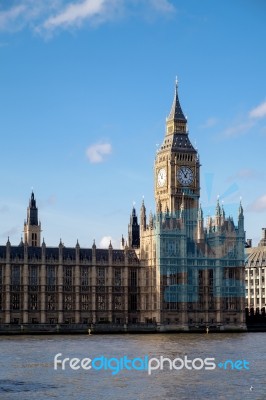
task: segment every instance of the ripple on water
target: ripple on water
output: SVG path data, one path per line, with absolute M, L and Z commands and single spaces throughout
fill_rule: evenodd
M 85 335 L 55 336 L 37 336 L 1 337 L 0 378 L 0 399 L 39 400 L 52 398 L 61 399 L 97 400 L 101 399 L 116 400 L 175 400 L 194 400 L 209 399 L 222 400 L 226 399 L 235 400 L 261 400 L 266 398 L 264 380 L 266 362 L 264 333 L 249 333 L 245 334 L 201 334 L 111 335 L 93 335 L 89 337 Z M 147 356 L 154 357 L 163 356 L 172 359 L 186 355 L 190 358 L 201 357 L 214 357 L 218 361 L 244 359 L 250 362 L 250 371 L 233 371 L 218 369 L 211 371 L 168 370 L 169 368 L 155 371 L 149 376 L 146 371 L 122 371 L 113 376 L 110 371 L 73 371 L 69 368 L 64 371 L 53 369 L 53 358 L 58 353 L 62 353 L 63 357 L 93 358 L 101 355 L 120 358 L 126 355 L 130 358 Z M 253 385 L 253 391 L 249 390 Z

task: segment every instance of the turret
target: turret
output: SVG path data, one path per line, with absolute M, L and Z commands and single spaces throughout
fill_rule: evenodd
M 198 211 L 197 229 L 197 240 L 198 242 L 204 239 L 204 222 L 203 213 L 201 205 L 200 204 Z
M 123 250 L 125 246 L 125 241 L 123 235 L 122 235 L 120 248 Z
M 153 216 L 152 212 L 150 212 L 149 217 L 149 228 L 152 229 L 153 229 L 154 225 Z
M 128 226 L 128 244 L 130 248 L 139 248 L 140 242 L 140 228 L 139 226 L 135 208 L 133 205 L 132 213 L 130 217 L 130 222 Z
M 180 208 L 180 218 L 184 223 L 185 217 L 185 205 L 184 192 L 183 192 L 181 205 Z
M 172 134 L 173 132 L 178 133 L 182 133 L 186 134 L 187 132 L 187 121 L 186 117 L 185 117 L 180 104 L 178 94 L 178 80 L 176 79 L 175 91 L 173 103 L 171 108 L 170 113 L 166 121 L 167 129 L 167 134 Z
M 162 213 L 166 213 L 167 206 L 171 216 L 175 216 L 179 215 L 182 198 L 182 193 L 185 192 L 185 202 L 184 207 L 186 223 L 186 231 L 191 240 L 195 234 L 197 219 L 198 201 L 200 192 L 199 173 L 200 166 L 198 161 L 197 152 L 190 141 L 187 128 L 187 119 L 184 114 L 181 107 L 178 94 L 178 82 L 176 79 L 174 98 L 170 112 L 166 120 L 166 133 L 162 144 L 157 152 L 155 160 L 155 200 L 157 213 L 160 206 L 159 201 L 161 202 Z
M 215 224 L 216 228 L 221 226 L 222 222 L 222 211 L 219 200 L 219 196 L 217 199 L 216 209 L 215 220 Z
M 244 214 L 242 205 L 241 201 L 240 201 L 238 217 L 238 228 L 239 232 L 244 232 Z
M 157 203 L 157 214 L 161 214 L 162 212 L 162 204 L 160 198 Z
M 31 197 L 29 201 L 29 205 L 27 209 L 27 219 L 24 224 L 24 242 L 28 244 L 28 246 L 32 246 L 36 247 L 36 246 L 40 247 L 41 233 L 41 225 L 39 221 L 38 220 L 38 209 L 36 205 L 36 200 L 33 192 L 32 191 L 31 196 Z
M 222 214 L 221 223 L 223 225 L 225 221 L 225 211 L 223 205 L 223 203 L 221 209 Z
M 31 194 L 31 197 L 29 201 L 29 206 L 27 210 L 27 224 L 32 225 L 38 225 L 38 210 L 36 206 L 36 202 L 33 191 Z
M 213 232 L 213 221 L 211 216 L 208 216 L 207 221 L 207 232 L 209 233 Z
M 140 225 L 142 230 L 146 230 L 146 208 L 144 203 L 144 199 L 143 198 L 140 212 Z
M 258 245 L 259 246 L 266 246 L 266 228 L 262 228 L 262 237 Z

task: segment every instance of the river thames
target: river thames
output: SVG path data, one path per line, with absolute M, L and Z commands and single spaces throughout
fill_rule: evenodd
M 266 370 L 265 341 L 266 337 L 265 333 L 240 333 L 228 334 L 177 334 L 95 335 L 18 336 L 0 336 L 1 351 L 0 368 L 0 399 L 12 400 L 51 399 L 98 399 L 139 400 L 150 399 L 156 400 L 173 399 L 245 399 L 261 400 L 266 398 L 265 374 Z M 115 359 L 132 360 L 137 359 L 130 370 L 129 361 L 118 365 Z M 141 360 L 149 360 L 152 370 L 148 371 Z M 71 360 L 63 362 L 63 358 L 76 359 L 72 363 L 75 369 L 70 366 Z M 57 354 L 58 360 L 55 370 L 54 358 Z M 212 360 L 203 364 L 206 358 Z M 208 363 L 213 366 L 207 369 Z M 168 359 L 162 363 L 163 357 Z

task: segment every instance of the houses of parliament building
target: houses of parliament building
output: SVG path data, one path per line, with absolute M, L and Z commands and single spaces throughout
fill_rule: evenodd
M 24 229 L 24 237 L 19 245 L 14 246 L 10 241 L 0 247 L 0 332 L 18 331 L 27 332 L 35 331 L 60 332 L 67 328 L 72 331 L 86 329 L 114 332 L 149 331 L 187 331 L 208 330 L 212 331 L 246 330 L 245 317 L 245 292 L 244 251 L 245 238 L 243 209 L 240 203 L 237 223 L 230 217 L 226 217 L 223 207 L 218 200 L 214 216 L 205 221 L 199 200 L 200 196 L 200 164 L 198 152 L 190 142 L 187 125 L 178 97 L 178 84 L 176 83 L 173 103 L 166 124 L 165 134 L 161 145 L 156 154 L 154 168 L 154 189 L 156 212 L 147 216 L 144 201 L 138 216 L 134 206 L 130 217 L 127 240 L 122 239 L 121 249 L 113 249 L 111 242 L 108 249 L 99 249 L 94 242 L 91 248 L 80 248 L 78 241 L 75 247 L 65 247 L 60 240 L 59 247 L 49 247 L 42 239 L 35 193 L 31 194 Z

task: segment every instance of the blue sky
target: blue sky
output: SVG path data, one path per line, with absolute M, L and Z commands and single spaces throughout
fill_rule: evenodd
M 165 119 L 170 109 L 174 93 L 175 75 L 179 80 L 179 95 L 183 110 L 188 117 L 190 138 L 199 150 L 201 163 L 201 200 L 205 215 L 213 210 L 218 194 L 223 201 L 226 213 L 236 216 L 240 197 L 244 206 L 247 237 L 259 241 L 261 228 L 266 225 L 266 161 L 265 157 L 266 131 L 266 3 L 262 0 L 234 0 L 230 2 L 207 0 L 172 1 L 168 0 L 13 0 L 0 2 L 0 127 L 1 131 L 0 162 L 1 185 L 0 206 L 0 242 L 5 243 L 9 234 L 12 244 L 19 244 L 31 189 L 35 192 L 46 245 L 58 245 L 60 237 L 67 246 L 74 246 L 78 237 L 81 246 L 91 246 L 94 238 L 98 246 L 103 246 L 112 238 L 114 246 L 118 246 L 122 233 L 127 236 L 127 226 L 133 201 L 138 211 L 144 194 L 147 211 L 154 210 L 153 164 L 157 146 L 164 138 Z

